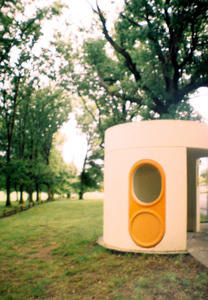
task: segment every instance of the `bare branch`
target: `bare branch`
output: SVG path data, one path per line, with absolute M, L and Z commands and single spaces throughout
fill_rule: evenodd
M 93 8 L 93 7 L 91 3 L 87 0 L 86 1 L 91 7 L 93 11 L 97 14 L 99 13 Z

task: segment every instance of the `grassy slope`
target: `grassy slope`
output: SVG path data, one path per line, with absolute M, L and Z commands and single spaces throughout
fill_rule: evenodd
M 97 238 L 102 235 L 102 200 L 85 200 L 81 201 L 64 199 L 38 206 L 8 218 L 0 219 L 0 235 L 1 239 L 0 248 L 0 299 L 62 299 L 120 299 L 139 299 L 146 300 L 175 299 L 179 300 L 188 299 L 208 299 L 208 270 L 189 255 L 182 255 L 168 256 L 115 253 L 102 248 L 96 244 Z

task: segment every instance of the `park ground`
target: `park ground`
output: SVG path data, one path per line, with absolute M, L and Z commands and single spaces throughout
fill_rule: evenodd
M 83 300 L 98 299 L 127 299 L 158 300 L 175 299 L 179 300 L 208 299 L 208 270 L 190 255 L 152 255 L 114 252 L 103 248 L 97 244 L 97 240 L 102 234 L 103 199 L 69 200 L 65 198 L 34 207 L 28 210 L 0 220 L 0 234 L 1 238 L 0 249 L 0 300 L 17 299 L 79 299 Z

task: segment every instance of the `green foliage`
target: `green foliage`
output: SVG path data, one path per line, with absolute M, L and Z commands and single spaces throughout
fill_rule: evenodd
M 50 154 L 50 159 L 49 172 L 46 177 L 44 181 L 45 184 L 49 184 L 53 192 L 60 195 L 67 194 L 71 194 L 75 191 L 75 187 L 77 180 L 77 169 L 75 165 L 73 163 L 69 164 L 64 163 L 63 159 L 60 152 L 54 147 L 52 147 Z
M 202 184 L 207 184 L 208 182 L 207 170 L 206 169 L 202 170 L 202 171 L 199 177 L 199 183 Z
M 103 175 L 103 169 L 102 171 L 103 166 L 94 162 L 90 156 L 90 159 L 88 163 L 88 168 L 83 170 L 79 176 L 80 180 L 81 183 L 82 181 L 84 192 L 85 192 L 89 190 L 93 191 L 94 190 L 100 190 L 102 189 Z
M 100 129 L 99 114 L 94 103 L 87 103 L 83 100 L 82 102 L 81 100 L 76 102 L 76 106 L 77 112 L 76 118 L 78 122 L 78 126 L 86 136 L 87 144 L 87 149 L 81 173 L 79 176 L 79 181 L 77 184 L 77 189 L 79 189 L 79 196 L 82 200 L 83 193 L 89 190 L 96 189 L 100 190 L 102 188 L 103 176 L 103 166 L 104 152 L 102 146 L 104 136 L 101 134 Z
M 48 172 L 49 158 L 54 134 L 67 119 L 69 111 L 71 110 L 70 101 L 62 89 L 50 87 L 40 89 L 41 80 L 47 76 L 51 80 L 55 79 L 57 74 L 53 56 L 49 50 L 43 49 L 36 55 L 37 50 L 36 46 L 42 34 L 42 27 L 43 23 L 46 19 L 51 20 L 55 16 L 60 16 L 63 6 L 59 1 L 54 2 L 52 6 L 40 8 L 33 6 L 29 17 L 27 11 L 30 7 L 31 3 L 26 3 L 16 0 L 12 1 L 0 1 L 1 10 L 0 13 L 1 24 L 0 29 L 0 80 L 1 84 L 0 89 L 0 153 L 1 157 L 0 166 L 2 171 L 0 182 L 7 191 L 7 200 L 6 204 L 10 206 L 10 190 L 20 184 L 32 194 L 33 190 L 41 183 Z M 6 183 L 2 184 L 4 178 Z
M 96 103 L 101 115 L 108 118 L 119 114 L 123 117 L 113 120 L 118 124 L 130 120 L 136 115 L 135 111 L 144 119 L 162 118 L 181 119 L 189 119 L 196 118 L 188 103 L 188 96 L 198 88 L 204 86 L 208 86 L 208 75 L 206 67 L 208 60 L 208 46 L 207 42 L 208 36 L 207 20 L 208 10 L 208 1 L 201 0 L 196 3 L 192 1 L 142 1 L 130 0 L 125 2 L 123 10 L 114 24 L 114 31 L 109 31 L 106 24 L 107 18 L 97 5 L 96 12 L 105 38 L 84 39 L 83 52 L 80 56 L 84 72 L 80 77 L 82 82 L 79 88 L 81 95 L 87 96 Z

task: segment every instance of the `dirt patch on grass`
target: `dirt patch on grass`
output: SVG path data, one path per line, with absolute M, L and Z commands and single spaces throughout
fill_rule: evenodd
M 52 252 L 52 250 L 57 246 L 54 242 L 54 244 L 52 244 L 48 246 L 38 245 L 36 249 L 35 248 L 35 253 L 33 253 L 29 254 L 29 258 L 31 259 L 32 258 L 38 258 L 42 260 L 49 260 L 53 259 Z
M 55 242 L 48 242 L 48 245 L 47 243 L 47 239 L 45 239 L 43 240 L 34 242 L 31 246 L 30 248 L 21 247 L 15 246 L 17 247 L 13 247 L 19 254 L 19 258 L 16 262 L 24 260 L 25 261 L 27 261 L 34 258 L 37 258 L 43 261 L 46 261 L 51 260 L 55 257 L 52 255 L 52 251 L 59 245 Z

